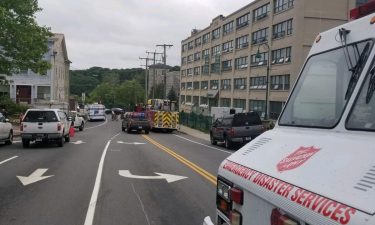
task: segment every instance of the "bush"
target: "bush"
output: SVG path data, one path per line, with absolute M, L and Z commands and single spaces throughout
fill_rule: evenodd
M 1 98 L 0 96 L 0 109 L 5 109 L 6 112 L 8 117 L 17 117 L 20 113 L 24 113 L 28 108 L 28 106 L 19 104 L 17 104 L 10 99 L 10 98 L 6 96 L 2 96 Z

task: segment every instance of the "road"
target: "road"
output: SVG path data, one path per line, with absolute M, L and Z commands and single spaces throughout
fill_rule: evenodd
M 70 143 L 66 143 L 61 149 L 53 144 L 47 145 L 32 144 L 30 148 L 24 149 L 18 140 L 12 146 L 0 145 L 0 224 L 9 225 L 94 225 L 144 224 L 149 225 L 202 224 L 203 218 L 208 215 L 214 218 L 217 168 L 223 159 L 232 153 L 221 147 L 212 146 L 206 141 L 176 132 L 172 134 L 156 133 L 152 132 L 148 135 L 142 134 L 128 134 L 121 131 L 121 121 L 108 121 L 104 122 L 89 122 L 84 132 L 76 132 Z

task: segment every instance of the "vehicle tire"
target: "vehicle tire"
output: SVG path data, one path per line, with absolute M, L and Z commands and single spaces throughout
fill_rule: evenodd
M 84 122 L 82 122 L 80 128 L 79 126 L 79 131 L 83 131 L 84 127 Z
M 122 127 L 122 131 L 125 132 L 126 128 L 125 130 L 125 127 Z
M 23 148 L 28 148 L 30 144 L 30 140 L 28 139 L 22 139 Z
M 131 129 L 129 128 L 126 129 L 128 134 L 132 133 L 131 132 Z
M 214 138 L 212 134 L 210 134 L 210 140 L 212 145 L 217 145 L 217 142 Z
M 70 138 L 69 134 L 65 136 L 65 142 L 70 142 Z
M 149 130 L 145 130 L 145 134 L 149 134 Z
M 13 142 L 13 133 L 12 129 L 9 133 L 8 140 L 4 143 L 7 145 L 11 145 Z
M 228 149 L 232 149 L 233 145 L 232 140 L 231 142 L 227 136 L 225 139 L 225 147 Z
M 61 137 L 61 138 L 57 140 L 57 143 L 58 147 L 63 147 L 64 143 L 64 137 Z

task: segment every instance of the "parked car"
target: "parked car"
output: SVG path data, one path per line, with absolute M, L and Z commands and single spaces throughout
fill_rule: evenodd
M 225 143 L 225 147 L 229 149 L 233 147 L 234 143 L 239 143 L 243 144 L 249 142 L 255 138 L 259 135 L 265 131 L 264 126 L 263 126 L 259 115 L 255 112 L 249 112 L 247 113 L 239 113 L 225 116 L 216 120 L 213 124 L 210 130 L 210 134 L 211 144 L 216 145 L 218 141 Z
M 9 144 L 9 145 L 13 143 L 13 129 L 11 124 L 9 120 L 1 113 L 0 114 L 0 142 L 5 142 L 5 144 Z
M 80 114 L 76 111 L 70 111 L 69 113 L 69 117 L 71 118 L 70 120 L 74 122 L 74 128 L 78 128 L 80 130 L 78 131 L 83 131 L 85 124 L 85 120 L 83 116 L 83 115 Z
M 148 134 L 151 128 L 150 127 L 150 121 L 148 117 L 147 117 L 145 113 L 131 112 L 133 113 L 126 113 L 122 122 L 122 131 L 127 131 L 127 133 L 131 133 L 131 131 L 135 130 L 139 133 L 142 132 L 143 129 L 147 135 Z
M 70 141 L 69 130 L 71 121 L 69 121 L 66 113 L 60 110 L 56 109 L 28 109 L 26 112 L 20 127 L 22 142 L 24 148 L 29 147 L 30 141 L 41 142 L 46 142 L 53 141 L 57 142 L 58 146 L 61 147 L 64 145 L 64 141 L 69 142 Z

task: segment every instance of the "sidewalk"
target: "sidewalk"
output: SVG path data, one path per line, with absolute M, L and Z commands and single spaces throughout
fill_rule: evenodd
M 183 125 L 180 125 L 180 129 L 178 130 L 179 132 L 187 134 L 195 137 L 198 138 L 208 141 L 210 141 L 210 135 L 206 133 L 202 132 L 198 130 L 193 129 Z

